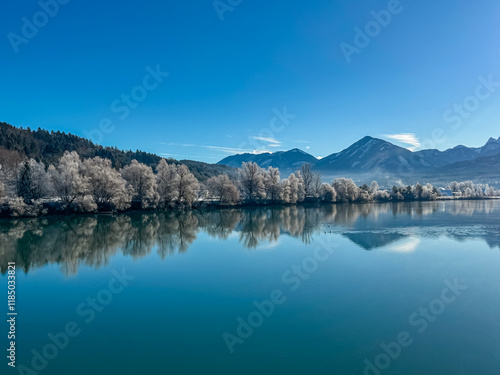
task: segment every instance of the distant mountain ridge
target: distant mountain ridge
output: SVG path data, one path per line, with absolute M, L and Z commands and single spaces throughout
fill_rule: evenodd
M 421 169 L 432 166 L 423 158 L 415 155 L 407 149 L 395 145 L 389 142 L 379 139 L 367 136 L 352 145 L 346 149 L 328 156 L 322 159 L 315 164 L 315 168 L 321 171 L 334 172 L 344 172 L 351 171 L 357 173 L 378 172 L 400 173 L 409 167 Z
M 289 171 L 297 170 L 303 163 L 310 163 L 314 169 L 326 176 L 334 176 L 338 175 L 353 176 L 366 175 L 370 178 L 401 177 L 409 180 L 425 175 L 431 175 L 435 173 L 450 175 L 446 172 L 448 165 L 451 170 L 460 171 L 461 176 L 473 179 L 478 173 L 491 178 L 496 175 L 500 177 L 500 170 L 492 171 L 500 162 L 500 139 L 490 138 L 483 147 L 468 147 L 460 145 L 444 151 L 434 150 L 423 150 L 414 152 L 381 139 L 367 136 L 345 149 L 320 159 L 298 149 L 264 154 L 242 154 L 230 156 L 223 159 L 219 163 L 237 168 L 244 162 L 253 161 L 265 169 L 269 166 L 278 167 L 282 170 Z M 475 168 L 474 161 L 481 161 L 481 168 Z
M 315 164 L 318 160 L 317 158 L 299 149 L 295 148 L 288 151 L 280 151 L 273 153 L 252 154 L 248 153 L 230 156 L 221 160 L 218 164 L 230 166 L 235 168 L 239 168 L 243 162 L 254 162 L 265 169 L 270 166 L 279 168 L 282 172 L 290 170 L 294 171 L 306 163 Z
M 436 169 L 437 174 L 443 176 L 457 180 L 461 180 L 470 179 L 470 171 L 474 171 L 478 175 L 492 179 L 498 178 L 500 174 L 500 153 L 492 155 L 478 157 L 472 160 L 462 161 Z
M 458 162 L 469 161 L 480 157 L 491 156 L 500 153 L 500 137 L 497 139 L 491 137 L 483 147 L 468 147 L 461 145 L 455 147 L 444 151 L 440 151 L 435 149 L 419 151 L 415 153 L 421 155 L 426 159 L 433 160 L 435 166 L 440 167 Z

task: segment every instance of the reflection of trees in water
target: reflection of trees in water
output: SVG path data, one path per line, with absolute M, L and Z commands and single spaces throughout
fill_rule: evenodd
M 2 244 L 0 251 L 0 269 L 5 273 L 8 261 L 15 261 L 18 267 L 24 269 L 26 273 L 31 269 L 54 263 L 60 264 L 62 271 L 67 275 L 76 273 L 79 265 L 83 264 L 97 268 L 108 264 L 110 258 L 120 249 L 126 255 L 131 255 L 134 259 L 148 255 L 154 247 L 158 245 L 158 253 L 163 258 L 168 254 L 178 251 L 186 251 L 189 245 L 195 240 L 198 227 L 197 218 L 189 211 L 185 214 L 136 214 L 113 216 L 69 217 L 7 221 L 0 222 L 0 240 Z
M 440 206 L 445 202 L 434 201 L 424 202 L 418 201 L 411 204 L 410 202 L 394 203 L 388 204 L 391 208 L 391 210 L 394 216 L 399 215 L 405 214 L 409 216 L 425 216 L 430 215 L 439 210 Z
M 158 253 L 163 260 L 168 254 L 173 254 L 177 251 L 182 252 L 186 252 L 188 248 L 196 239 L 199 228 L 198 218 L 196 216 L 191 210 L 183 213 L 164 213 L 157 216 L 159 220 L 159 227 L 156 238 L 158 249 Z
M 27 272 L 31 269 L 54 263 L 59 264 L 63 272 L 68 275 L 76 273 L 80 265 L 98 267 L 107 265 L 110 258 L 120 249 L 124 255 L 130 255 L 135 259 L 146 256 L 155 248 L 162 259 L 168 255 L 187 251 L 190 245 L 195 241 L 200 230 L 215 238 L 226 240 L 232 233 L 237 233 L 243 246 L 255 249 L 260 243 L 277 241 L 281 235 L 288 235 L 299 239 L 305 243 L 310 243 L 315 233 L 325 224 L 343 228 L 354 228 L 360 218 L 369 217 L 368 222 L 382 229 L 390 229 L 390 221 L 380 224 L 378 219 L 394 215 L 407 217 L 406 222 L 399 226 L 411 225 L 412 217 L 423 217 L 443 212 L 450 217 L 463 216 L 458 223 L 464 226 L 474 225 L 477 220 L 470 221 L 470 215 L 481 213 L 489 215 L 499 208 L 499 203 L 491 200 L 477 201 L 425 202 L 389 204 L 356 204 L 324 205 L 316 207 L 295 206 L 277 207 L 263 207 L 248 209 L 226 209 L 206 211 L 191 210 L 183 212 L 149 213 L 132 213 L 115 216 L 104 216 L 52 217 L 0 221 L 0 270 L 5 274 L 8 261 L 15 261 L 19 268 Z M 381 246 L 393 237 L 384 232 L 379 236 L 376 231 L 351 231 L 348 237 L 354 242 L 368 244 L 373 247 Z M 461 236 L 481 236 L 491 247 L 500 245 L 500 237 L 492 228 L 480 235 L 475 232 L 465 233 Z M 489 217 L 483 217 L 487 222 Z
M 494 212 L 496 207 L 498 207 L 498 202 L 495 206 L 495 204 L 498 200 L 489 199 L 487 200 L 473 200 L 453 201 L 450 208 L 450 212 L 454 215 L 472 215 L 478 212 L 489 214 Z
M 156 242 L 158 234 L 159 223 L 158 216 L 153 214 L 143 214 L 141 215 L 137 215 L 134 219 L 129 221 L 124 229 L 124 243 L 122 249 L 123 255 L 130 255 L 135 259 L 144 257 L 150 253 Z
M 345 226 L 349 226 L 353 224 L 358 220 L 360 216 L 365 217 L 371 213 L 376 212 L 383 206 L 372 204 L 350 204 L 347 203 L 334 206 L 336 209 L 331 214 L 330 219 L 333 223 Z
M 96 267 L 107 264 L 110 255 L 114 254 L 122 239 L 111 228 L 120 226 L 117 219 L 109 218 L 102 218 L 100 223 L 95 217 L 79 217 L 75 218 L 44 219 L 40 220 L 35 219 L 12 221 L 0 226 L 0 236 L 3 244 L 7 242 L 7 250 L 9 254 L 5 259 L 2 255 L 0 262 L 3 273 L 8 261 L 16 261 L 17 266 L 28 272 L 29 268 L 38 267 L 52 263 L 60 263 L 65 274 L 71 274 L 76 272 L 78 264 L 82 261 L 89 266 Z M 106 231 L 106 236 L 99 233 Z M 105 227 L 112 227 L 105 231 Z
M 206 233 L 212 237 L 222 239 L 227 239 L 241 220 L 241 210 L 235 209 L 219 209 L 221 210 L 201 211 L 197 211 L 196 214 L 200 228 L 202 228 Z
M 375 222 L 381 216 L 387 215 L 390 213 L 395 216 L 399 215 L 416 216 L 424 216 L 431 215 L 439 209 L 439 202 L 417 202 L 379 203 L 353 204 L 348 203 L 321 207 L 324 209 L 325 219 L 334 224 L 348 227 L 353 225 L 361 218 L 369 218 Z
M 256 248 L 259 244 L 260 241 L 269 240 L 267 241 L 274 242 L 279 238 L 280 232 L 279 220 L 274 209 L 265 210 L 267 209 L 252 209 L 250 210 L 243 211 L 240 227 L 238 229 L 240 233 L 240 241 L 246 248 Z
M 304 243 L 311 243 L 313 231 L 318 229 L 321 222 L 325 217 L 325 212 L 322 207 L 306 208 L 302 206 L 286 206 L 288 207 L 259 208 L 243 211 L 241 215 L 241 221 L 238 230 L 240 234 L 240 240 L 246 248 L 256 248 L 263 241 L 276 242 L 281 234 L 285 234 L 296 238 L 300 238 Z

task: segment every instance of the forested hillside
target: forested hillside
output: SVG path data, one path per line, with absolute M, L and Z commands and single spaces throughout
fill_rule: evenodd
M 133 159 L 154 168 L 163 157 L 138 150 L 134 151 L 124 151 L 114 147 L 105 147 L 95 144 L 84 138 L 58 131 L 57 132 L 40 129 L 36 130 L 17 128 L 6 123 L 0 123 L 0 164 L 8 164 L 7 160 L 31 158 L 42 162 L 46 165 L 55 164 L 66 151 L 77 151 L 82 158 L 92 158 L 97 156 L 111 160 L 113 167 L 119 169 L 129 164 Z M 215 175 L 224 174 L 235 175 L 235 170 L 229 166 L 210 164 L 183 159 L 182 164 L 187 165 L 192 172 L 201 182 Z M 182 163 L 172 159 L 166 159 L 171 163 L 177 164 Z

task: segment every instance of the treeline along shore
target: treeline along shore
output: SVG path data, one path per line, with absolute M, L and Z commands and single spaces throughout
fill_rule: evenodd
M 199 208 L 211 206 L 266 205 L 284 205 L 308 203 L 339 203 L 437 200 L 442 197 L 441 190 L 429 184 L 404 186 L 394 186 L 390 189 L 381 189 L 375 180 L 369 185 L 357 186 L 353 180 L 348 178 L 338 178 L 329 183 L 322 182 L 321 175 L 313 170 L 309 164 L 305 164 L 297 171 L 283 179 L 278 168 L 263 169 L 253 162 L 243 163 L 236 177 L 225 174 L 213 176 L 200 183 L 186 165 L 169 163 L 162 158 L 154 168 L 134 160 L 120 169 L 113 166 L 110 159 L 98 157 L 82 159 L 76 151 L 64 153 L 56 163 L 48 165 L 34 159 L 27 159 L 13 163 L 5 162 L 0 167 L 0 216 L 7 217 L 39 216 L 50 214 L 66 214 L 112 212 L 131 210 L 167 210 L 183 208 Z M 457 198 L 486 198 L 498 196 L 498 191 L 487 185 L 477 185 L 470 181 L 462 182 L 452 182 L 445 191 Z

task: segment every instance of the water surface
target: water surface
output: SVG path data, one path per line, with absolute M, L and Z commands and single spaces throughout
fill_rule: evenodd
M 78 332 L 47 364 L 40 374 L 309 374 L 500 374 L 500 205 L 499 201 L 458 201 L 243 209 L 157 213 L 133 213 L 114 216 L 59 217 L 0 221 L 0 263 L 2 289 L 7 290 L 7 262 L 17 262 L 17 364 L 32 368 L 33 350 L 41 353 L 51 341 L 48 335 L 64 331 L 69 321 L 78 325 Z M 3 360 L 2 373 L 16 373 Z M 406 346 L 393 346 L 400 336 L 406 338 Z M 391 358 L 382 347 L 392 348 Z

